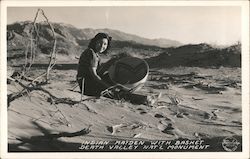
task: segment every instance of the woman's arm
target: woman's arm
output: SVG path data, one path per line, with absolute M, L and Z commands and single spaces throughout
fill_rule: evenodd
M 113 58 L 107 61 L 107 62 L 102 64 L 100 67 L 101 68 L 97 70 L 98 74 L 100 75 L 104 74 L 104 72 L 108 70 L 111 65 L 114 64 L 117 59 Z
M 90 68 L 90 72 L 94 80 L 106 87 L 107 87 L 107 88 L 111 86 L 109 85 L 101 79 L 100 75 L 99 77 L 96 71 L 97 68 L 95 67 L 90 67 L 89 70 Z

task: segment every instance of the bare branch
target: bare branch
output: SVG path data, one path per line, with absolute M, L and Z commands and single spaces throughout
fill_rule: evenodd
M 50 22 L 49 21 L 43 10 L 39 8 L 36 13 L 34 20 L 32 24 L 33 24 L 30 31 L 30 35 L 29 42 L 26 47 L 25 54 L 25 61 L 21 75 L 21 77 L 17 79 L 11 78 L 13 77 L 8 77 L 8 80 L 10 80 L 14 82 L 19 84 L 23 89 L 16 93 L 15 93 L 8 95 L 8 104 L 15 99 L 24 95 L 29 95 L 29 92 L 33 90 L 41 90 L 44 92 L 49 94 L 51 98 L 56 99 L 57 103 L 59 101 L 60 103 L 60 99 L 55 97 L 45 90 L 38 86 L 40 86 L 48 82 L 49 80 L 49 76 L 50 72 L 56 63 L 56 46 L 57 42 L 55 33 L 54 28 Z M 40 14 L 41 14 L 50 28 L 53 34 L 53 47 L 51 53 L 50 52 L 49 63 L 46 72 L 43 73 L 39 75 L 33 79 L 26 76 L 27 73 L 29 72 L 32 65 L 35 59 L 35 53 L 37 52 L 37 48 L 39 37 L 39 31 L 36 22 L 39 15 Z M 37 81 L 43 77 L 45 77 L 46 82 L 42 81 Z M 68 102 L 74 105 L 74 104 L 78 102 L 68 100 Z M 24 84 L 21 80 L 24 80 L 29 82 L 28 84 Z
M 55 34 L 54 28 L 50 23 L 47 17 L 42 9 L 41 10 L 42 14 L 46 20 L 46 21 L 49 25 L 53 34 L 54 41 L 53 46 L 52 53 L 51 51 L 49 65 L 47 69 L 46 81 L 50 80 L 49 79 L 49 75 L 50 71 L 55 64 L 56 62 L 56 44 L 57 42 Z

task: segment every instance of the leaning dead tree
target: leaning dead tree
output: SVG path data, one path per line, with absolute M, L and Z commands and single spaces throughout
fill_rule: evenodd
M 46 23 L 48 24 L 50 29 L 52 33 L 53 40 L 53 44 L 52 49 L 49 56 L 49 63 L 46 72 L 36 77 L 32 80 L 32 83 L 43 77 L 45 77 L 45 81 L 48 82 L 50 73 L 51 70 L 56 63 L 56 45 L 57 41 L 53 25 L 50 23 L 47 17 L 42 9 L 38 9 L 37 11 L 30 30 L 30 38 L 25 50 L 25 62 L 23 68 L 23 70 L 21 76 L 25 78 L 25 75 L 29 72 L 31 67 L 34 62 L 36 55 L 38 51 L 37 50 L 39 42 L 40 35 L 39 34 L 39 28 L 37 22 L 39 14 L 40 15 L 44 18 Z
M 8 103 L 21 96 L 29 94 L 30 91 L 35 90 L 43 84 L 44 84 L 48 83 L 49 79 L 50 72 L 55 64 L 56 64 L 56 44 L 57 42 L 55 33 L 53 25 L 50 23 L 47 17 L 42 9 L 38 9 L 36 13 L 35 17 L 31 25 L 28 36 L 29 39 L 24 52 L 25 53 L 24 60 L 24 64 L 22 70 L 17 77 L 9 76 L 8 79 L 14 82 L 22 87 L 23 89 L 18 91 L 18 92 L 8 95 Z M 45 72 L 37 76 L 31 78 L 26 75 L 30 72 L 31 67 L 34 62 L 38 52 L 39 38 L 40 38 L 39 31 L 39 26 L 37 22 L 39 16 L 43 16 L 41 17 L 44 18 L 45 22 L 49 27 L 49 28 L 52 33 L 53 41 L 53 45 L 51 51 L 49 55 L 49 62 L 47 68 Z M 46 79 L 41 81 L 43 82 L 39 82 L 39 78 L 40 79 L 42 78 Z

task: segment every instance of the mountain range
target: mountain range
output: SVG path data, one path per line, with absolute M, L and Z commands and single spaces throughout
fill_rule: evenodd
M 58 23 L 52 23 L 57 41 L 56 50 L 58 59 L 64 57 L 65 61 L 69 61 L 79 55 L 88 46 L 89 40 L 95 36 L 99 32 L 104 32 L 112 36 L 112 46 L 110 51 L 112 55 L 123 53 L 127 53 L 146 59 L 151 67 L 194 66 L 204 67 L 209 66 L 218 66 L 241 67 L 241 45 L 240 43 L 224 48 L 217 48 L 205 43 L 184 45 L 177 41 L 166 39 L 149 39 L 115 30 L 109 29 L 94 29 L 90 28 L 80 29 L 68 24 Z M 36 44 L 36 53 L 38 57 L 48 57 L 53 47 L 53 33 L 48 24 L 41 22 L 36 24 L 37 32 L 32 31 L 33 24 L 29 21 L 25 21 L 23 22 L 16 22 L 7 26 L 7 40 L 8 38 L 7 54 L 8 60 L 14 59 L 19 62 L 25 55 L 25 50 L 30 50 L 31 34 L 36 34 L 38 39 Z
M 88 40 L 92 38 L 99 32 L 104 32 L 108 34 L 112 37 L 113 40 L 118 41 L 131 41 L 139 44 L 148 45 L 166 48 L 169 47 L 175 47 L 180 46 L 183 44 L 179 42 L 174 40 L 159 38 L 161 39 L 150 39 L 131 34 L 126 33 L 118 30 L 109 29 L 107 28 L 101 29 L 97 29 L 87 28 L 81 29 L 77 28 L 72 25 L 61 23 L 55 23 L 51 24 L 53 25 L 55 32 L 59 37 L 67 37 L 69 40 L 74 41 L 77 43 L 84 40 Z M 25 30 L 27 31 L 32 25 L 33 24 L 29 21 L 26 21 L 22 22 L 18 22 L 11 24 L 10 23 L 7 27 L 8 31 L 14 30 L 17 33 L 25 32 Z M 41 23 L 37 23 L 38 28 L 44 28 L 41 30 L 43 35 L 51 36 L 49 25 L 43 22 L 39 22 Z

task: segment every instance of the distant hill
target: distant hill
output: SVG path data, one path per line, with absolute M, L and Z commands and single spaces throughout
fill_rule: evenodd
M 146 59 L 150 66 L 153 67 L 172 67 L 179 66 L 200 67 L 212 67 L 210 66 L 217 67 L 223 66 L 228 67 L 241 67 L 241 44 L 236 44 L 229 47 L 223 48 L 214 48 L 211 46 L 207 44 L 203 43 L 195 45 L 186 45 L 175 48 L 172 48 L 166 49 L 166 51 L 157 56 L 149 58 Z
M 79 56 L 82 51 L 87 48 L 90 39 L 94 37 L 99 32 L 105 32 L 112 36 L 112 46 L 108 57 L 114 55 L 122 53 L 127 53 L 147 60 L 151 68 L 156 67 L 165 67 L 186 66 L 209 67 L 213 66 L 217 67 L 221 66 L 232 67 L 241 67 L 241 44 L 233 45 L 229 47 L 223 48 L 214 47 L 206 43 L 183 45 L 176 41 L 164 39 L 149 39 L 130 34 L 124 33 L 120 31 L 108 29 L 93 29 L 89 28 L 85 29 L 79 29 L 71 25 L 59 23 L 53 23 L 54 28 L 57 40 L 57 45 L 56 49 L 57 53 L 57 60 L 60 61 L 77 62 L 75 57 Z M 8 42 L 7 51 L 8 63 L 23 63 L 25 52 L 29 46 L 31 34 L 30 31 L 32 26 L 30 21 L 23 22 L 17 22 L 7 26 L 7 35 Z M 40 63 L 43 58 L 45 63 L 46 59 L 51 51 L 53 43 L 53 35 L 47 24 L 43 23 L 38 23 L 37 27 L 39 31 L 39 40 L 38 47 L 36 48 L 36 61 Z
M 153 49 L 160 50 L 167 47 L 176 47 L 182 44 L 174 40 L 162 39 L 149 39 L 130 34 L 125 33 L 117 30 L 105 29 L 90 29 L 92 28 L 80 29 L 75 27 L 71 25 L 60 23 L 52 23 L 54 28 L 57 40 L 57 49 L 58 55 L 68 56 L 72 58 L 79 55 L 87 46 L 90 39 L 94 37 L 98 32 L 104 32 L 109 34 L 112 38 L 112 49 L 128 47 L 136 49 L 143 49 L 147 48 L 152 50 Z M 22 53 L 30 42 L 30 31 L 33 24 L 29 21 L 25 21 L 23 22 L 18 22 L 11 24 L 7 25 L 8 37 L 8 55 L 9 59 L 13 57 L 14 58 L 25 55 Z M 39 31 L 39 42 L 37 50 L 39 56 L 46 55 L 50 53 L 52 48 L 53 36 L 52 32 L 50 29 L 49 25 L 43 22 L 37 23 L 37 28 Z
M 90 28 L 80 29 L 75 27 L 71 25 L 60 23 L 53 23 L 57 36 L 61 38 L 66 38 L 76 44 L 82 41 L 91 39 L 92 38 L 99 32 L 103 32 L 107 33 L 111 36 L 113 40 L 118 41 L 132 41 L 139 44 L 155 46 L 162 47 L 175 47 L 183 45 L 180 42 L 172 40 L 166 39 L 150 39 L 141 37 L 136 35 L 125 33 L 121 31 L 109 29 L 94 29 Z M 8 31 L 13 31 L 19 34 L 28 33 L 27 31 L 29 30 L 31 26 L 31 22 L 27 21 L 23 21 L 25 22 L 18 22 L 11 24 L 7 26 Z M 51 38 L 52 34 L 50 33 L 49 26 L 46 24 L 41 22 L 37 25 L 41 28 L 41 34 L 44 38 L 49 39 Z
M 112 38 L 112 40 L 119 41 L 131 41 L 135 43 L 146 45 L 161 47 L 165 48 L 170 47 L 175 47 L 180 46 L 183 44 L 179 42 L 174 40 L 166 39 L 151 39 L 145 38 L 135 35 L 122 32 L 122 31 L 110 29 L 104 28 L 106 29 L 94 29 L 90 28 L 80 29 L 73 27 L 75 26 L 69 25 L 55 23 L 54 26 L 60 30 L 64 30 L 64 32 L 67 32 L 74 36 L 76 39 L 76 41 L 87 40 L 88 40 L 94 37 L 97 33 L 102 32 L 109 34 Z

